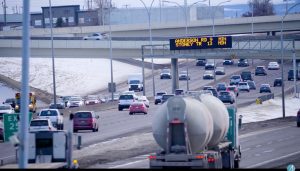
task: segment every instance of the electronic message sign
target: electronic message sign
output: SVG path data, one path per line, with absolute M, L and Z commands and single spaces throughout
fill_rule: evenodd
M 202 49 L 221 48 L 232 48 L 232 37 L 230 36 L 219 36 L 217 37 L 194 37 L 182 38 L 170 39 L 170 50 L 183 50 Z

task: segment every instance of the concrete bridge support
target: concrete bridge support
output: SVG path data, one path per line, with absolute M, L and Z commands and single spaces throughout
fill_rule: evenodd
M 179 88 L 178 73 L 178 59 L 176 58 L 172 58 L 171 61 L 171 68 L 172 72 L 171 70 L 172 80 L 172 93 L 175 93 L 175 90 Z

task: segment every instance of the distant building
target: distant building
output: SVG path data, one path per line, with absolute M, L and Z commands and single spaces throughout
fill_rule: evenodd
M 90 10 L 88 11 L 79 11 L 77 12 L 78 16 L 78 26 L 92 26 L 99 25 L 98 12 L 97 10 Z
M 63 27 L 70 26 L 77 26 L 78 24 L 78 11 L 80 11 L 80 6 L 78 5 L 69 5 L 67 6 L 52 6 L 52 11 L 53 23 L 53 27 L 55 27 L 58 18 L 62 18 L 63 19 L 63 23 L 62 25 Z M 43 23 L 43 27 L 46 28 L 50 27 L 50 16 L 49 7 L 42 7 Z
M 36 28 L 43 28 L 43 14 L 41 13 L 32 13 L 30 14 L 31 16 L 30 25 Z
M 21 26 L 22 26 L 22 14 L 7 14 L 6 17 L 6 25 L 5 22 L 4 15 L 2 14 L 0 14 L 0 30 L 5 30 L 4 26 L 6 26 L 6 28 L 15 28 Z

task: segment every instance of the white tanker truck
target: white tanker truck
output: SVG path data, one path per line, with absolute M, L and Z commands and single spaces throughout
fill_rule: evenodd
M 149 156 L 150 168 L 165 168 L 176 167 L 199 168 L 238 168 L 241 157 L 241 154 L 238 135 L 238 119 L 236 115 L 236 108 L 232 106 L 227 107 L 217 98 L 211 95 L 203 94 L 196 98 L 190 97 L 182 97 L 176 96 L 171 98 L 159 108 L 153 118 L 152 126 L 154 139 L 163 150 L 153 155 Z

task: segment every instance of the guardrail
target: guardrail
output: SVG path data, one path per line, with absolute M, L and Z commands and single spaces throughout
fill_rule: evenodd
M 256 104 L 262 104 L 262 102 L 272 99 L 274 99 L 274 93 L 268 93 L 268 94 L 260 96 L 256 99 Z

